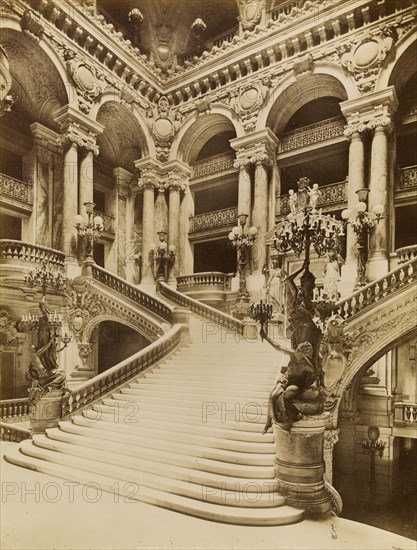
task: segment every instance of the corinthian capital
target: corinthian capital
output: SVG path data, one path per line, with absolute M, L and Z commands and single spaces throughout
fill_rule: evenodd
M 141 174 L 141 175 L 138 181 L 138 187 L 142 190 L 154 189 L 158 188 L 159 184 L 157 172 L 154 168 L 143 168 Z
M 99 148 L 96 143 L 94 138 L 92 136 L 90 139 L 83 136 L 78 133 L 72 129 L 68 129 L 67 131 L 57 137 L 57 141 L 58 145 L 65 146 L 65 145 L 75 143 L 78 147 L 83 148 L 87 151 L 91 151 L 97 157 L 99 153 Z
M 185 175 L 179 170 L 174 170 L 169 172 L 168 173 L 166 187 L 171 191 L 175 191 L 179 192 L 185 190 L 187 186 L 187 180 Z

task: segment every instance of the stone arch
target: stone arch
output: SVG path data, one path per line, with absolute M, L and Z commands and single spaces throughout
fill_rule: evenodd
M 376 90 L 382 90 L 391 85 L 395 86 L 396 92 L 399 92 L 413 72 L 417 72 L 417 40 L 416 29 L 414 26 L 402 39 L 396 47 L 396 56 L 382 71 L 376 83 Z
M 356 88 L 350 80 L 345 76 L 342 79 L 343 74 L 341 70 L 335 68 L 331 63 L 320 65 L 320 72 L 316 69 L 313 74 L 297 79 L 293 74 L 285 79 L 272 91 L 266 104 L 260 113 L 257 123 L 257 129 L 268 127 L 278 136 L 282 134 L 286 125 L 295 112 L 308 102 L 321 97 L 330 96 L 339 98 L 344 101 L 350 97 L 359 95 Z
M 63 64 L 59 57 L 43 39 L 39 44 L 35 44 L 32 40 L 23 34 L 16 23 L 9 21 L 2 32 L 1 42 L 8 56 L 12 83 L 11 93 L 17 97 L 15 108 L 25 114 L 30 122 L 38 122 L 54 130 L 59 132 L 58 124 L 54 120 L 54 112 L 65 105 L 70 104 L 76 107 L 78 103 L 74 87 L 70 83 Z
M 144 131 L 137 117 L 128 107 L 114 100 L 114 94 L 111 94 L 112 100 L 101 102 L 101 105 L 96 114 L 96 120 L 104 126 L 104 130 L 97 140 L 100 150 L 100 154 L 110 162 L 113 166 L 120 166 L 132 172 L 134 171 L 134 161 L 144 156 L 149 156 L 149 140 Z
M 116 315 L 109 313 L 105 313 L 95 317 L 88 323 L 86 325 L 84 333 L 85 341 L 87 342 L 91 342 L 94 330 L 100 324 L 105 321 L 111 321 L 127 326 L 133 330 L 134 330 L 149 340 L 152 340 L 148 332 L 145 331 L 140 325 L 135 323 L 128 319 L 122 319 Z
M 221 131 L 230 130 L 235 130 L 237 138 L 245 135 L 243 127 L 229 108 L 222 105 L 214 105 L 208 113 L 199 115 L 196 112 L 187 119 L 175 138 L 170 151 L 169 160 L 174 160 L 178 159 L 188 164 L 192 164 L 195 160 L 202 146 L 212 137 Z

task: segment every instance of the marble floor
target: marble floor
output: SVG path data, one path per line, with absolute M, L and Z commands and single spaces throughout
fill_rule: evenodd
M 307 520 L 295 525 L 272 527 L 246 527 L 221 524 L 197 519 L 135 501 L 129 502 L 117 495 L 117 487 L 114 493 L 100 493 L 92 486 L 88 488 L 63 480 L 14 466 L 1 459 L 0 467 L 2 495 L 1 504 L 1 548 L 7 550 L 46 549 L 98 549 L 102 550 L 125 549 L 292 549 L 320 550 L 333 549 L 363 550 L 368 549 L 417 550 L 417 542 L 373 527 L 340 518 L 331 518 L 321 521 Z M 1 457 L 7 446 L 17 444 L 1 442 Z

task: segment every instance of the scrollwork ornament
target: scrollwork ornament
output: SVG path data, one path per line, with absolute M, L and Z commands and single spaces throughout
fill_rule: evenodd
M 262 11 L 265 7 L 265 0 L 238 0 L 239 13 L 240 17 L 240 22 L 243 30 L 248 30 L 250 31 L 254 29 L 256 25 L 260 23 L 262 15 Z

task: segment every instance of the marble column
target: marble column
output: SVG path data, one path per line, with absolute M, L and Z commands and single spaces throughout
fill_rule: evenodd
M 139 181 L 139 187 L 143 189 L 143 205 L 142 228 L 142 283 L 145 285 L 154 284 L 154 279 L 152 271 L 151 260 L 150 256 L 151 244 L 155 242 L 155 210 L 154 197 L 156 185 L 157 183 L 155 170 L 150 169 L 148 170 L 143 170 L 142 175 Z
M 133 260 L 132 254 L 129 246 L 127 245 L 129 228 L 127 220 L 127 202 L 130 196 L 130 190 L 129 185 L 132 178 L 132 174 L 126 170 L 120 167 L 113 169 L 113 171 L 115 178 L 117 194 L 117 205 L 115 211 L 116 225 L 117 253 L 116 251 L 117 261 L 117 275 L 124 278 L 126 277 L 126 265 L 128 260 L 132 262 Z M 133 223 L 131 219 L 129 223 Z
M 250 227 L 251 213 L 251 188 L 250 169 L 250 165 L 247 159 L 240 159 L 235 161 L 235 166 L 239 168 L 238 183 L 238 215 L 243 214 L 247 214 L 248 218 L 246 224 L 246 228 Z
M 256 160 L 255 168 L 254 197 L 252 213 L 252 225 L 256 227 L 258 231 L 253 250 L 253 275 L 257 276 L 262 275 L 262 271 L 265 261 L 265 238 L 268 228 L 268 166 L 269 158 L 263 156 L 262 158 Z
M 345 135 L 350 139 L 347 191 L 347 209 L 354 213 L 356 205 L 358 201 L 357 190 L 365 187 L 365 154 L 364 133 L 359 131 L 356 125 L 350 125 L 345 128 Z M 341 282 L 339 286 L 342 295 L 349 294 L 354 288 L 357 275 L 357 237 L 351 225 L 347 223 L 346 232 L 346 262 L 342 267 Z
M 67 145 L 64 155 L 64 172 L 62 197 L 63 205 L 63 238 L 62 249 L 69 258 L 70 262 L 76 260 L 77 256 L 77 234 L 74 225 L 74 218 L 77 213 L 78 203 L 78 147 L 76 143 L 70 141 Z
M 79 153 L 79 185 L 78 208 L 78 212 L 85 217 L 85 211 L 84 202 L 93 202 L 93 160 L 94 156 L 92 150 L 82 149 Z
M 169 195 L 168 231 L 168 243 L 170 247 L 175 247 L 175 253 L 176 255 L 175 260 L 170 270 L 168 282 L 170 284 L 176 285 L 176 278 L 179 274 L 179 259 L 180 249 L 179 245 L 180 223 L 180 194 L 185 186 L 181 180 L 179 175 L 175 173 L 170 173 L 168 177 Z
M 374 127 L 374 133 L 372 141 L 371 158 L 371 166 L 370 189 L 368 203 L 370 213 L 376 205 L 382 205 L 383 209 L 384 217 L 371 229 L 369 243 L 368 270 L 368 277 L 371 281 L 384 275 L 388 270 L 388 245 L 387 232 L 388 192 L 388 136 L 391 126 L 390 120 L 387 115 L 368 124 L 368 127 Z

